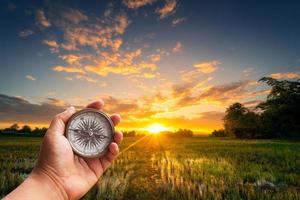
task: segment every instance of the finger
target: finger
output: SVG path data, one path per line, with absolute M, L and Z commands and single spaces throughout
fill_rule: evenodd
M 108 157 L 109 155 L 111 158 L 115 158 L 119 152 L 119 148 L 117 144 L 118 143 L 112 142 L 109 147 L 109 151 L 107 155 Z M 110 161 L 113 161 L 113 159 L 110 159 Z M 115 156 L 113 157 L 110 156 Z
M 123 139 L 123 133 L 119 131 L 116 131 L 114 137 L 114 141 L 118 144 L 120 144 Z
M 112 120 L 115 126 L 121 121 L 121 116 L 119 114 L 115 114 L 111 116 L 111 120 Z
M 87 108 L 92 108 L 99 109 L 99 110 L 103 108 L 104 104 L 103 100 L 100 99 L 100 100 L 95 101 L 87 105 Z
M 51 122 L 49 129 L 56 133 L 60 134 L 64 134 L 65 129 L 65 125 L 70 117 L 75 113 L 75 108 L 72 106 L 71 106 L 63 112 L 55 116 Z
M 117 155 L 119 151 L 118 145 L 114 142 L 110 144 L 108 153 L 104 156 L 105 157 L 100 158 L 100 160 L 103 170 L 106 170 L 112 163 L 117 156 Z

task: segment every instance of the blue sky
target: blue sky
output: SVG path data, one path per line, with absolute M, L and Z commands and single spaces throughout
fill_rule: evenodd
M 295 1 L 280 2 L 268 1 L 253 1 L 249 2 L 233 1 L 191 1 L 169 0 L 122 0 L 114 1 L 2 1 L 0 11 L 0 24 L 2 28 L 0 34 L 0 78 L 0 118 L 3 126 L 13 122 L 46 125 L 51 117 L 46 114 L 43 105 L 55 107 L 59 111 L 70 105 L 74 105 L 80 108 L 90 101 L 99 98 L 104 99 L 107 104 L 106 108 L 107 112 L 120 112 L 124 117 L 124 128 L 141 128 L 155 122 L 170 126 L 181 120 L 183 125 L 202 131 L 209 131 L 215 127 L 220 127 L 223 113 L 227 106 L 237 101 L 253 106 L 265 98 L 268 90 L 266 86 L 256 81 L 265 75 L 280 79 L 292 79 L 299 78 L 300 54 L 300 18 L 299 3 Z M 21 107 L 28 106 L 28 109 L 20 110 L 13 107 L 17 104 Z M 35 116 L 44 114 L 46 118 Z

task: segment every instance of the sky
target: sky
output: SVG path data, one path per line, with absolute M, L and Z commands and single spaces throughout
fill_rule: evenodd
M 119 113 L 123 119 L 119 127 L 125 130 L 142 130 L 153 124 L 160 124 L 171 130 L 187 128 L 203 134 L 222 127 L 222 118 L 227 107 L 233 103 L 240 102 L 251 108 L 265 99 L 270 90 L 265 84 L 257 81 L 263 76 L 291 80 L 300 78 L 300 3 L 296 1 L 240 1 L 160 0 L 76 1 L 21 1 L 3 0 L 0 4 L 0 103 L 0 127 L 7 127 L 13 123 L 28 124 L 32 126 L 47 126 L 53 116 L 72 105 L 79 110 L 92 101 L 101 99 L 105 102 L 104 111 L 110 114 Z

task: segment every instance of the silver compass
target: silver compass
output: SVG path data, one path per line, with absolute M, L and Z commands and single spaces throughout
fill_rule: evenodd
M 79 155 L 83 157 L 91 158 L 100 157 L 106 153 L 110 144 L 113 140 L 114 134 L 114 126 L 112 120 L 104 113 L 100 111 L 95 109 L 87 108 L 73 114 L 69 120 L 66 126 L 66 130 L 65 134 L 70 143 L 71 147 L 72 147 L 74 152 Z

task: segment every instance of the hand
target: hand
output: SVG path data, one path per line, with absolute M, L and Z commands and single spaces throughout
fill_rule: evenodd
M 80 157 L 74 153 L 67 139 L 64 135 L 65 129 L 65 125 L 68 120 L 75 111 L 75 107 L 70 107 L 65 111 L 57 115 L 52 121 L 47 133 L 45 134 L 37 164 L 29 177 L 36 183 L 40 182 L 41 184 L 45 184 L 53 193 L 57 193 L 55 197 L 65 199 L 78 199 L 88 192 L 91 187 L 96 183 L 98 179 L 111 164 L 116 157 L 119 151 L 118 145 L 121 141 L 123 137 L 122 132 L 116 132 L 114 138 L 114 142 L 110 144 L 108 153 L 104 157 L 89 159 Z M 102 109 L 103 105 L 103 101 L 97 101 L 86 106 L 90 108 Z M 120 115 L 112 115 L 111 119 L 116 126 L 120 121 Z

